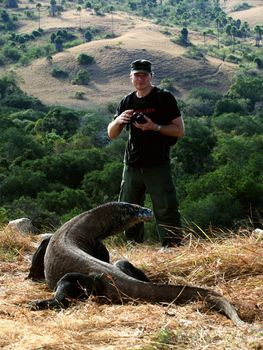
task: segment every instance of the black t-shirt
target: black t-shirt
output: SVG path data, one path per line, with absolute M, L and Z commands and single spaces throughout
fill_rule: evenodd
M 129 131 L 129 139 L 127 143 L 124 158 L 125 164 L 135 167 L 151 167 L 169 164 L 170 156 L 171 137 L 163 135 L 161 133 L 154 131 L 143 131 L 137 128 L 132 124 L 128 124 L 127 127 Z M 166 90 L 155 87 L 146 97 L 138 98 L 135 91 L 124 97 L 118 106 L 116 116 L 120 115 L 124 111 L 128 109 L 132 109 L 136 112 L 141 112 L 151 119 L 154 123 L 162 125 L 168 125 L 174 119 L 181 116 L 180 110 L 178 108 L 176 100 L 170 92 Z

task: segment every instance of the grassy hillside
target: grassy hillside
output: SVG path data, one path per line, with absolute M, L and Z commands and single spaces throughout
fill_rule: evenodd
M 81 53 L 85 53 L 94 57 L 96 63 L 89 67 L 92 82 L 86 87 L 73 85 L 69 82 L 62 82 L 50 76 L 50 67 L 44 58 L 35 62 L 29 67 L 23 68 L 18 71 L 23 80 L 23 88 L 26 92 L 39 98 L 44 102 L 50 104 L 60 104 L 72 107 L 86 107 L 92 105 L 99 105 L 118 100 L 122 96 L 131 90 L 129 79 L 129 66 L 131 61 L 139 57 L 146 58 L 152 61 L 155 73 L 154 83 L 159 84 L 163 78 L 173 78 L 177 96 L 182 97 L 194 87 L 209 87 L 224 91 L 229 87 L 234 68 L 232 64 L 223 64 L 220 60 L 209 58 L 205 61 L 195 60 L 182 56 L 185 50 L 180 46 L 172 43 L 169 38 L 160 32 L 158 27 L 146 21 L 136 20 L 129 18 L 131 26 L 127 32 L 123 33 L 115 39 L 101 40 L 88 43 L 69 49 L 62 53 L 56 54 L 53 59 L 53 64 L 67 71 L 75 71 L 77 64 L 77 56 Z M 71 101 L 74 93 L 81 90 L 85 93 L 86 101 Z M 125 19 L 126 15 L 119 14 L 120 18 Z
M 235 19 L 239 18 L 242 21 L 246 21 L 252 26 L 262 24 L 263 20 L 262 15 L 263 17 L 263 4 L 261 0 L 250 0 L 242 2 L 243 1 L 235 0 L 231 0 L 227 1 L 221 0 L 223 1 L 220 1 L 223 9 L 225 9 L 227 13 Z M 240 6 L 245 4 L 249 6 L 248 7 L 247 9 L 237 10 Z
M 170 40 L 180 34 L 181 26 L 165 28 L 158 25 L 154 25 L 152 21 L 118 12 L 107 13 L 102 16 L 98 16 L 92 11 L 83 8 L 79 14 L 73 4 L 58 16 L 52 17 L 48 12 L 49 1 L 43 0 L 39 20 L 35 3 L 22 0 L 19 4 L 19 8 L 13 11 L 19 15 L 27 10 L 31 13 L 31 17 L 25 18 L 20 16 L 18 33 L 30 33 L 38 28 L 39 24 L 44 31 L 44 39 L 39 38 L 34 45 L 38 46 L 48 39 L 51 33 L 62 28 L 72 31 L 76 36 L 80 36 L 79 28 L 83 31 L 87 28 L 96 28 L 102 33 L 114 34 L 114 38 L 97 40 L 64 49 L 62 53 L 52 55 L 52 65 L 44 58 L 32 61 L 30 65 L 25 67 L 10 66 L 2 68 L 2 73 L 11 69 L 17 72 L 21 87 L 26 93 L 39 98 L 44 104 L 58 104 L 75 108 L 82 108 L 101 106 L 113 101 L 117 101 L 125 94 L 129 92 L 131 88 L 128 76 L 130 62 L 134 59 L 141 57 L 150 59 L 153 63 L 155 74 L 155 83 L 159 84 L 164 77 L 174 80 L 175 95 L 182 98 L 188 95 L 189 91 L 196 87 L 201 87 L 215 89 L 219 92 L 225 92 L 229 87 L 236 65 L 206 55 L 206 59 L 197 59 L 185 54 L 188 49 Z M 263 22 L 262 5 L 261 1 L 248 1 L 249 9 L 243 11 L 233 12 L 239 2 L 232 0 L 221 2 L 222 8 L 235 19 L 239 18 L 243 21 L 247 21 L 253 26 L 258 20 L 259 24 Z M 95 63 L 88 67 L 91 82 L 85 86 L 73 85 L 71 81 L 73 73 L 77 71 L 77 57 L 81 52 L 94 57 Z M 207 35 L 205 44 L 201 29 L 197 31 L 189 30 L 189 39 L 192 44 L 204 49 L 205 45 L 216 44 L 216 35 Z M 51 73 L 54 68 L 63 70 L 69 77 L 63 80 L 53 77 Z M 75 99 L 76 93 L 84 95 L 84 99 Z

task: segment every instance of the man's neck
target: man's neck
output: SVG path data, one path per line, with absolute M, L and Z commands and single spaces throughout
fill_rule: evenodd
M 142 90 L 136 90 L 136 96 L 139 98 L 145 97 L 146 96 L 151 92 L 154 87 L 155 86 L 151 85 L 150 86 Z

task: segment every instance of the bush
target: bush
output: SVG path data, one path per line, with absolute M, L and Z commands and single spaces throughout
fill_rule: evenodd
M 241 58 L 233 54 L 229 54 L 226 58 L 226 62 L 227 61 L 238 64 L 239 63 L 241 62 Z
M 85 42 L 81 39 L 77 39 L 64 43 L 64 48 L 69 48 L 73 47 L 78 46 L 84 43 Z
M 234 6 L 233 9 L 233 11 L 240 11 L 247 10 L 252 7 L 252 6 L 247 3 L 244 2 L 244 3 L 239 4 Z
M 5 65 L 5 61 L 4 56 L 0 54 L 0 66 L 4 66 Z
M 59 79 L 65 79 L 69 77 L 67 76 L 69 76 L 67 72 L 63 70 L 58 68 L 54 68 L 51 73 L 52 76 Z
M 116 111 L 118 104 L 118 102 L 109 102 L 107 105 L 107 110 L 112 114 L 114 114 Z
M 201 49 L 198 48 L 193 46 L 191 46 L 185 51 L 184 56 L 186 57 L 194 59 L 204 59 L 204 54 Z
M 174 91 L 175 90 L 173 85 L 174 83 L 174 79 L 172 78 L 166 78 L 162 79 L 160 84 L 160 88 L 166 89 L 170 91 Z
M 222 228 L 229 227 L 233 227 L 234 222 L 234 218 L 237 220 L 242 219 L 244 214 L 239 203 L 231 194 L 227 193 L 211 193 L 202 198 L 198 199 L 195 201 L 187 200 L 182 203 L 182 208 L 183 216 L 186 217 L 189 222 L 199 226 L 202 228 L 206 228 L 210 226 L 210 225 Z
M 204 88 L 200 87 L 202 88 L 193 88 L 190 93 L 191 97 L 196 98 L 200 98 L 203 100 L 209 100 L 216 101 L 220 99 L 222 95 L 215 90 Z
M 43 106 L 41 102 L 36 98 L 20 93 L 14 93 L 14 94 L 7 96 L 2 100 L 2 103 L 9 107 L 11 107 L 21 109 L 31 109 L 29 108 L 36 109 L 41 109 Z
M 261 58 L 257 57 L 254 59 L 254 62 L 257 66 L 258 69 L 263 69 L 263 60 Z
M 94 58 L 93 57 L 86 54 L 81 53 L 77 58 L 78 64 L 82 65 L 86 65 L 90 64 L 94 62 Z
M 14 62 L 17 62 L 21 56 L 21 54 L 19 50 L 17 48 L 9 46 L 5 46 L 2 51 L 2 54 L 8 59 Z
M 215 108 L 214 115 L 219 115 L 225 113 L 238 113 L 245 114 L 247 110 L 245 103 L 243 100 L 235 100 L 227 98 L 223 98 L 216 103 Z
M 4 207 L 0 207 L 0 226 L 7 223 L 8 222 L 7 217 L 7 211 Z
M 91 41 L 93 36 L 91 31 L 89 30 L 87 30 L 84 35 L 84 37 L 86 41 L 86 42 L 90 42 Z
M 89 73 L 85 70 L 80 70 L 77 74 L 76 78 L 73 80 L 73 84 L 82 85 L 87 85 L 89 83 L 90 79 Z
M 85 92 L 77 91 L 74 96 L 76 99 L 83 100 L 85 97 Z

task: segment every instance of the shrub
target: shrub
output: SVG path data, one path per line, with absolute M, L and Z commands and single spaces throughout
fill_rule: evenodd
M 90 64 L 94 62 L 94 58 L 93 57 L 86 54 L 81 53 L 77 58 L 78 64 L 82 65 L 86 65 Z
M 84 35 L 84 37 L 86 41 L 86 42 L 90 42 L 92 40 L 92 36 L 93 36 L 91 31 L 89 30 L 87 30 Z
M 244 214 L 238 201 L 230 194 L 226 192 L 224 193 L 210 193 L 204 197 L 198 199 L 194 201 L 187 199 L 182 203 L 182 210 L 184 215 L 188 221 L 203 228 L 208 227 L 212 224 L 212 226 L 221 227 L 233 227 L 233 218 L 237 219 L 241 219 Z
M 196 98 L 200 98 L 203 100 L 211 100 L 215 101 L 220 99 L 221 98 L 221 94 L 214 90 L 205 88 L 193 88 L 190 93 L 191 97 Z
M 36 37 L 40 37 L 41 35 L 41 33 L 37 30 L 33 30 L 32 33 L 33 36 Z
M 107 105 L 107 110 L 112 114 L 114 114 L 116 111 L 118 104 L 118 102 L 109 102 Z
M 254 60 L 254 61 L 256 64 L 258 69 L 263 69 L 263 63 L 262 59 L 261 59 L 258 57 L 257 56 Z
M 77 91 L 74 96 L 76 99 L 83 100 L 85 95 L 85 92 Z
M 69 48 L 73 47 L 78 46 L 84 43 L 85 42 L 81 39 L 77 39 L 69 41 L 65 43 L 64 42 L 64 46 L 65 48 Z
M 4 66 L 5 65 L 5 61 L 4 56 L 0 54 L 0 66 Z
M 245 3 L 243 3 L 236 5 L 233 7 L 233 11 L 241 11 L 246 10 L 252 7 L 252 6 L 247 3 L 243 2 Z
M 63 70 L 58 68 L 54 68 L 51 73 L 52 76 L 59 79 L 64 79 L 68 78 L 68 74 L 67 72 Z
M 30 60 L 28 56 L 24 55 L 22 55 L 19 60 L 19 63 L 23 66 L 27 66 L 29 64 Z
M 204 54 L 201 49 L 194 46 L 191 46 L 185 51 L 184 56 L 186 57 L 194 59 L 204 59 Z
M 8 219 L 7 221 L 7 211 L 4 207 L 0 207 L 0 226 L 7 223 Z
M 174 85 L 173 87 L 174 79 L 172 78 L 165 78 L 161 80 L 160 87 L 164 89 L 166 89 L 170 91 L 174 91 Z
M 241 58 L 233 54 L 229 54 L 226 58 L 226 62 L 227 61 L 238 64 L 239 63 L 241 62 Z
M 14 62 L 17 62 L 21 56 L 21 54 L 19 50 L 17 48 L 9 46 L 7 46 L 3 48 L 2 53 L 6 58 Z
M 10 95 L 5 97 L 2 101 L 2 103 L 9 107 L 11 107 L 21 109 L 27 109 L 31 108 L 35 109 L 38 108 L 42 108 L 43 106 L 42 104 L 37 98 L 31 97 L 21 93 L 14 93 Z
M 73 84 L 82 85 L 87 85 L 89 83 L 90 79 L 89 73 L 85 70 L 80 70 L 77 74 L 76 78 L 73 80 Z
M 246 112 L 246 107 L 243 100 L 235 100 L 227 98 L 223 98 L 217 102 L 215 106 L 215 110 L 214 115 L 219 115 L 225 113 L 232 113 L 230 112 L 237 113 L 241 113 L 245 114 Z

